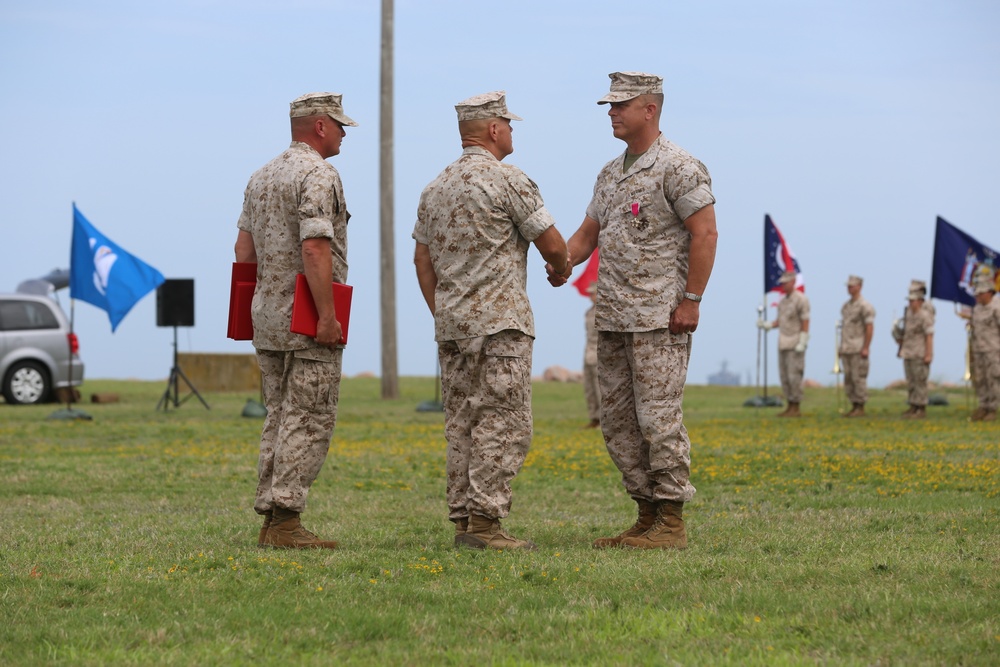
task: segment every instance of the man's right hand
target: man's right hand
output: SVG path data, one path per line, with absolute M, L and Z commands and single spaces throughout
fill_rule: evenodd
M 559 287 L 567 283 L 572 274 L 572 265 L 567 261 L 566 274 L 561 274 L 557 273 L 551 263 L 547 263 L 545 267 L 547 274 L 547 281 L 554 287 Z
M 317 322 L 317 333 L 315 340 L 319 345 L 333 349 L 340 346 L 342 337 L 342 329 L 340 324 L 334 317 L 327 321 L 321 320 Z

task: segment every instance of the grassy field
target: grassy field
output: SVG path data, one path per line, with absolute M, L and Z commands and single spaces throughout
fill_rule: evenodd
M 635 516 L 597 432 L 580 429 L 586 418 L 580 385 L 536 384 L 534 447 L 516 483 L 510 530 L 540 544 L 534 553 L 455 551 L 444 502 L 443 415 L 415 411 L 417 403 L 434 397 L 433 378 L 403 378 L 400 401 L 380 401 L 378 379 L 344 380 L 339 422 L 327 464 L 312 492 L 305 525 L 342 543 L 335 552 L 280 552 L 256 548 L 258 519 L 251 509 L 260 419 L 240 417 L 249 394 L 207 394 L 211 411 L 192 400 L 167 413 L 155 410 L 163 383 L 88 381 L 82 393 L 117 392 L 120 403 L 82 405 L 94 421 L 46 420 L 56 406 L 18 407 L 0 404 L 0 613 L 0 665 L 105 665 L 556 664 L 623 665 L 1000 665 L 1000 423 L 969 423 L 966 395 L 949 393 L 950 406 L 931 406 L 926 422 L 902 421 L 903 393 L 874 391 L 867 420 L 842 420 L 833 389 L 807 390 L 802 420 L 777 420 L 775 408 L 742 408 L 752 388 L 689 387 L 685 403 L 697 496 L 685 509 L 690 546 L 685 552 L 594 551 L 590 542 L 628 526 Z

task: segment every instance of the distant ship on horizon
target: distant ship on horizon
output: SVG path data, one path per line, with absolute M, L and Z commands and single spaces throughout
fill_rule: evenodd
M 711 385 L 737 386 L 741 386 L 740 375 L 727 370 L 728 361 L 722 360 L 721 369 L 717 372 L 708 376 L 708 384 Z

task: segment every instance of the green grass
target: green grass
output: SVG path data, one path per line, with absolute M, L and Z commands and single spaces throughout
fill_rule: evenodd
M 401 400 L 382 402 L 377 378 L 344 380 L 338 425 L 327 464 L 312 490 L 305 525 L 342 543 L 336 552 L 280 552 L 256 548 L 258 517 L 251 511 L 260 420 L 239 416 L 250 394 L 206 394 L 211 411 L 192 400 L 165 414 L 154 409 L 164 387 L 157 383 L 92 381 L 82 393 L 118 392 L 121 403 L 80 405 L 94 421 L 45 420 L 57 406 L 0 406 L 0 614 L 0 665 L 454 664 L 997 665 L 1000 659 L 1000 424 L 969 423 L 966 395 L 949 393 L 950 406 L 931 406 L 926 422 L 901 421 L 902 392 L 874 391 L 867 420 L 842 420 L 832 389 L 807 390 L 802 420 L 776 419 L 777 409 L 741 407 L 752 388 L 689 387 L 684 410 L 693 445 L 693 481 L 699 492 L 685 510 L 690 546 L 685 552 L 594 551 L 590 542 L 629 526 L 635 516 L 597 432 L 580 429 L 586 418 L 580 385 L 536 384 L 534 448 L 515 484 L 514 508 L 506 527 L 540 545 L 533 553 L 455 551 L 444 501 L 443 415 L 414 411 L 417 403 L 435 396 L 432 378 L 403 378 Z

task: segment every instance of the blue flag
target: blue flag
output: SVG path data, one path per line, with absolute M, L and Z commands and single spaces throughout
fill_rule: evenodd
M 163 283 L 165 279 L 160 272 L 124 250 L 101 233 L 87 219 L 73 204 L 74 215 L 70 265 L 70 296 L 91 304 L 108 312 L 113 333 L 120 322 L 140 299 Z
M 976 272 L 990 271 L 995 274 L 998 264 L 998 253 L 941 218 L 937 216 L 933 259 L 930 297 L 960 303 L 972 306 L 976 303 L 971 280 Z
M 793 271 L 797 274 L 796 281 L 796 289 L 804 292 L 804 284 L 799 265 L 792 253 L 790 248 L 769 215 L 765 215 L 764 244 L 764 292 L 782 291 L 778 281 L 783 273 L 787 271 Z

